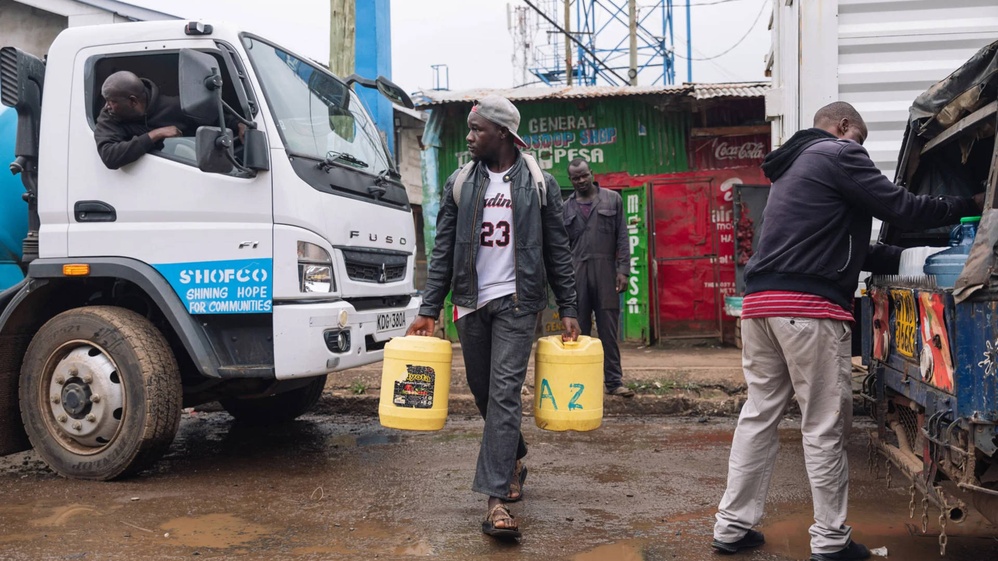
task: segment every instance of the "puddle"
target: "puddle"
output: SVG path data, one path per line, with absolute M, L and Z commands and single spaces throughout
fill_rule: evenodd
M 84 523 L 89 519 L 102 516 L 105 514 L 92 506 L 79 504 L 51 508 L 52 512 L 50 516 L 29 521 L 31 525 L 37 527 L 61 527 L 80 518 L 79 522 Z
M 895 505 L 893 498 L 878 503 L 850 503 L 848 523 L 853 529 L 853 539 L 872 549 L 886 547 L 889 558 L 911 561 L 936 561 L 940 559 L 938 541 L 937 510 L 930 508 L 930 524 L 926 535 L 920 532 L 919 512 L 911 521 L 907 516 L 906 498 Z M 789 555 L 797 560 L 807 558 L 810 553 L 808 528 L 813 522 L 813 513 L 809 505 L 770 506 L 772 514 L 764 519 L 759 529 L 765 534 L 767 543 L 762 550 Z M 998 554 L 998 530 L 984 523 L 969 521 L 959 525 L 951 523 L 947 524 L 948 542 L 946 560 L 951 561 L 994 559 Z M 882 559 L 875 556 L 870 559 Z
M 264 527 L 229 514 L 211 514 L 203 516 L 179 518 L 168 521 L 159 527 L 169 535 L 168 540 L 190 547 L 227 548 L 245 544 L 269 535 L 269 531 Z
M 328 444 L 334 447 L 351 448 L 375 445 L 392 444 L 402 442 L 402 435 L 378 433 L 369 433 L 371 434 L 353 435 L 338 435 L 334 436 L 328 440 Z
M 430 556 L 435 554 L 435 551 L 428 541 L 420 539 L 417 543 L 409 544 L 396 548 L 394 552 L 395 555 L 415 556 Z
M 569 559 L 572 561 L 645 561 L 644 544 L 639 541 L 626 541 L 616 543 L 604 545 L 580 554 L 575 555 Z
M 0 533 L 0 544 L 16 544 L 20 542 L 28 542 L 39 539 L 39 534 L 27 534 L 5 533 Z

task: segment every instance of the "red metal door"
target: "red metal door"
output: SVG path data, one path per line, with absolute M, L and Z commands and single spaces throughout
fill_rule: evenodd
M 717 215 L 719 211 L 711 178 L 689 178 L 684 180 L 652 183 L 655 240 L 654 244 L 655 278 L 657 297 L 656 329 L 659 339 L 722 337 L 722 304 L 718 233 L 714 224 L 720 221 Z

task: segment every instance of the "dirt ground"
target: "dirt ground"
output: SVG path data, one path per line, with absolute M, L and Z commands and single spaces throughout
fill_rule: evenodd
M 125 481 L 105 483 L 67 480 L 51 474 L 32 452 L 0 458 L 0 560 L 262 559 L 347 560 L 432 558 L 451 561 L 468 559 L 608 561 L 655 560 L 714 561 L 720 558 L 709 549 L 713 513 L 723 491 L 733 418 L 608 417 L 600 429 L 585 433 L 542 432 L 525 419 L 524 429 L 530 448 L 525 499 L 512 508 L 525 534 L 518 544 L 497 543 L 479 532 L 486 501 L 469 490 L 482 426 L 478 419 L 452 415 L 443 431 L 412 433 L 380 428 L 375 418 L 317 414 L 280 427 L 253 429 L 235 425 L 225 413 L 187 412 L 170 453 L 150 470 Z M 907 486 L 896 473 L 892 490 L 868 471 L 865 432 L 855 430 L 849 448 L 852 477 L 850 519 L 856 539 L 872 547 L 886 547 L 892 560 L 924 561 L 939 559 L 935 510 L 930 511 L 929 533 L 923 536 L 909 516 Z M 807 558 L 810 500 L 797 429 L 791 418 L 781 430 L 782 447 L 762 529 L 768 542 L 761 550 L 736 557 L 748 561 L 784 561 Z M 998 558 L 998 531 L 973 518 L 960 525 L 949 524 L 947 561 L 975 561 Z

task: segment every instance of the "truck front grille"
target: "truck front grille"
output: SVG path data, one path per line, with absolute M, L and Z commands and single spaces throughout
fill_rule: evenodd
M 406 275 L 409 253 L 367 249 L 341 249 L 343 255 L 348 277 L 352 280 L 360 282 L 383 283 L 403 280 Z

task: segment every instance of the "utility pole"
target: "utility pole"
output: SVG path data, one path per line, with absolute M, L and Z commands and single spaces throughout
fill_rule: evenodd
M 566 38 L 565 43 L 566 80 L 567 86 L 573 86 L 572 44 L 570 39 L 571 31 L 571 0 L 564 0 L 564 26 Z
M 631 86 L 638 86 L 637 55 L 637 25 L 636 0 L 629 0 L 629 47 L 630 55 L 628 75 Z
M 356 31 L 356 0 L 330 0 L 330 49 L 329 66 L 332 72 L 338 76 L 345 77 L 353 73 L 355 69 Z
M 691 25 L 690 0 L 686 0 L 686 15 L 687 19 L 686 23 L 687 47 L 688 82 L 692 83 L 692 63 L 693 59 L 692 54 Z

